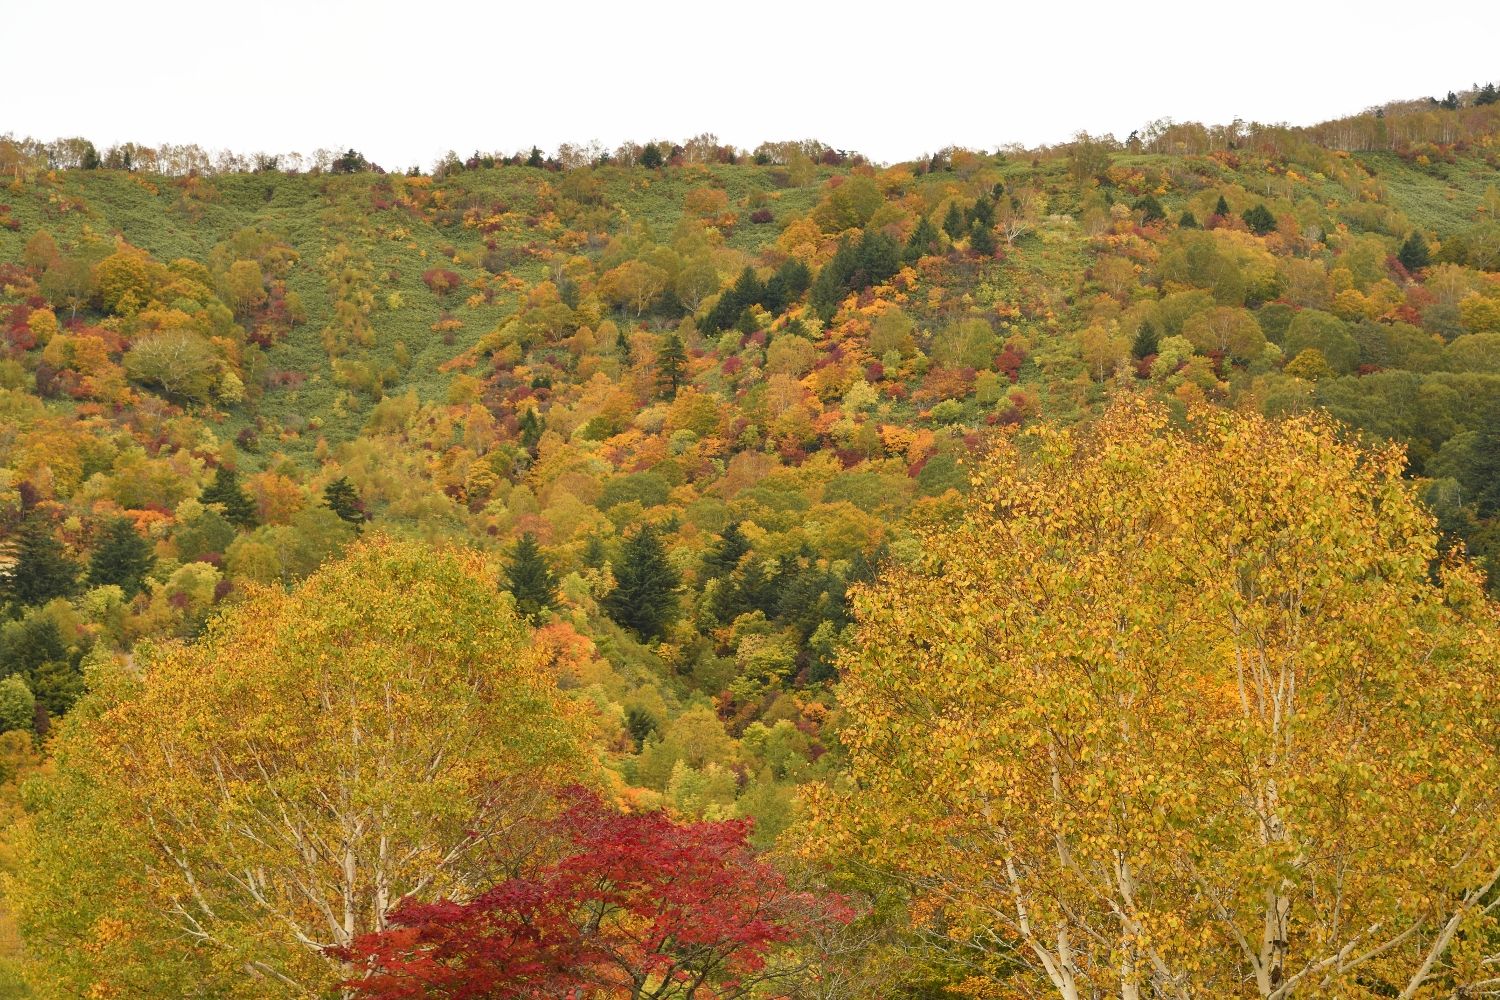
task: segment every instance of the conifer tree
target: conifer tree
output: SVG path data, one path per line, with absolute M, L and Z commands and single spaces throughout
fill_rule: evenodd
M 542 424 L 534 408 L 528 408 L 518 421 L 522 446 L 529 451 L 534 450 L 539 443 L 543 429 Z
M 221 466 L 216 470 L 214 482 L 204 489 L 199 498 L 203 504 L 218 504 L 222 506 L 226 518 L 232 523 L 241 528 L 253 527 L 257 523 L 254 504 L 239 485 L 237 475 L 234 471 L 225 466 Z
M 665 338 L 656 358 L 658 389 L 666 399 L 674 399 L 686 369 L 686 355 L 682 341 L 676 332 L 670 332 Z
M 1219 197 L 1213 213 L 1221 218 L 1228 218 L 1230 214 L 1230 208 L 1222 193 Z
M 1134 201 L 1132 208 L 1143 213 L 1142 222 L 1148 224 L 1165 218 L 1165 212 L 1158 199 L 1153 195 L 1149 193 Z
M 1271 232 L 1276 227 L 1276 221 L 1274 217 L 1264 204 L 1258 204 L 1242 213 L 1242 219 L 1250 230 L 1257 235 L 1263 236 Z
M 1418 271 L 1426 267 L 1431 263 L 1429 247 L 1420 231 L 1413 230 L 1401 247 L 1397 255 L 1399 261 L 1408 272 Z
M 955 240 L 961 237 L 965 229 L 965 221 L 962 213 L 956 202 L 951 204 L 944 220 L 942 228 L 950 238 Z
M 1189 210 L 1185 210 L 1180 217 L 1177 224 L 1182 228 L 1199 228 L 1199 224 L 1193 213 Z
M 729 575 L 737 568 L 741 559 L 750 549 L 750 544 L 742 532 L 740 522 L 736 521 L 729 524 L 724 530 L 717 541 L 704 556 L 703 563 L 705 577 L 710 579 Z
M 604 609 L 613 620 L 647 640 L 662 636 L 676 617 L 678 609 L 676 590 L 680 583 L 680 577 L 668 560 L 664 546 L 653 527 L 645 524 L 626 542 L 614 571 L 617 587 L 604 598 Z
M 938 231 L 924 214 L 919 220 L 909 239 L 903 252 L 903 262 L 910 264 L 914 263 L 922 257 L 933 253 L 938 241 Z
M 557 595 L 557 581 L 531 532 L 526 532 L 519 539 L 505 568 L 505 587 L 513 596 L 518 614 L 534 622 L 547 609 L 556 603 Z
M 33 518 L 24 524 L 18 534 L 14 550 L 14 562 L 7 575 L 0 577 L 0 597 L 18 606 L 40 605 L 54 598 L 68 596 L 76 590 L 79 566 L 66 556 L 63 548 L 43 521 Z
M 363 504 L 354 486 L 344 475 L 325 486 L 323 504 L 331 510 L 342 520 L 355 526 L 356 530 L 360 530 L 368 517 Z
M 144 580 L 156 561 L 149 543 L 142 538 L 126 518 L 116 518 L 107 528 L 91 559 L 87 579 L 90 587 L 110 585 L 119 586 L 128 600 L 144 589 Z
M 658 169 L 663 165 L 664 159 L 658 146 L 654 143 L 649 143 L 644 146 L 639 163 L 647 169 Z
M 992 257 L 996 250 L 996 242 L 992 233 L 988 226 L 984 225 L 980 220 L 976 219 L 973 225 L 970 240 L 970 248 L 976 254 L 982 257 Z
M 525 165 L 534 168 L 542 168 L 545 162 L 543 155 L 539 147 L 534 146 L 531 151 Z
M 1141 323 L 1132 344 L 1132 354 L 1138 361 L 1159 353 L 1159 336 L 1149 320 Z

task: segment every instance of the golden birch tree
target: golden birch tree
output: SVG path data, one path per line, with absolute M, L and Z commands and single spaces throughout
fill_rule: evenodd
M 1182 427 L 1148 404 L 1119 404 L 1088 431 L 1045 430 L 1002 445 L 983 470 L 962 523 L 928 531 L 919 565 L 895 569 L 856 597 L 857 641 L 843 662 L 849 781 L 814 793 L 805 849 L 900 877 L 910 885 L 922 924 L 1018 971 L 976 983 L 976 995 L 1066 998 L 1476 997 L 1500 984 L 1495 921 L 1500 860 L 1500 653 L 1495 612 L 1470 565 L 1440 554 L 1432 517 L 1415 501 L 1398 449 L 1368 450 L 1342 439 L 1330 421 L 1312 416 L 1281 423 L 1225 413 L 1194 413 Z

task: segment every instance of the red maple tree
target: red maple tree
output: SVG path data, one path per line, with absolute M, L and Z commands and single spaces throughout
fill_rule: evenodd
M 794 969 L 768 961 L 774 947 L 794 942 L 813 923 L 846 923 L 853 914 L 840 899 L 792 891 L 779 871 L 756 856 L 746 841 L 750 826 L 744 821 L 677 823 L 663 813 L 622 814 L 609 809 L 592 793 L 577 788 L 568 793 L 569 805 L 552 826 L 563 846 L 561 857 L 526 878 L 509 879 L 468 902 L 405 903 L 392 916 L 393 929 L 361 938 L 336 955 L 360 971 L 346 986 L 359 1000 L 496 1000 L 500 998 L 587 997 L 730 1000 L 793 975 Z

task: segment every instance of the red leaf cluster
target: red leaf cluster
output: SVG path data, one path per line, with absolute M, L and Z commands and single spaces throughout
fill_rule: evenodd
M 364 937 L 335 954 L 360 971 L 346 986 L 359 1000 L 446 1000 L 637 995 L 648 988 L 652 997 L 736 998 L 778 975 L 767 960 L 774 947 L 794 941 L 812 922 L 847 922 L 852 914 L 842 901 L 791 891 L 778 870 L 756 857 L 746 841 L 750 825 L 743 821 L 677 823 L 662 813 L 620 814 L 589 792 L 575 788 L 567 793 L 569 805 L 551 827 L 563 847 L 559 858 L 529 876 L 507 880 L 468 902 L 405 903 L 392 916 L 393 929 Z

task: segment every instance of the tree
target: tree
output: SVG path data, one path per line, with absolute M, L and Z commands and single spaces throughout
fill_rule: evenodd
M 676 332 L 670 332 L 665 336 L 656 358 L 656 372 L 658 389 L 667 400 L 675 398 L 686 369 L 687 359 L 682 340 Z
M 557 581 L 531 532 L 526 532 L 519 539 L 505 567 L 505 588 L 514 598 L 517 612 L 525 618 L 534 621 L 557 602 Z
M 325 485 L 323 496 L 323 505 L 331 510 L 342 520 L 355 526 L 356 530 L 362 530 L 362 526 L 369 518 L 358 492 L 345 475 Z
M 18 730 L 30 730 L 33 726 L 36 715 L 36 700 L 23 678 L 18 675 L 10 675 L 0 681 L 0 733 Z
M 921 258 L 937 252 L 939 245 L 938 231 L 926 216 L 921 215 L 901 255 L 904 263 L 913 264 Z
M 1253 313 L 1243 307 L 1217 306 L 1192 315 L 1182 326 L 1182 336 L 1188 339 L 1199 352 L 1214 353 L 1244 360 L 1253 359 L 1263 351 L 1266 345 L 1266 339 Z
M 241 528 L 254 527 L 256 522 L 256 510 L 253 502 L 240 486 L 237 475 L 234 470 L 222 465 L 216 469 L 214 481 L 203 490 L 199 497 L 202 504 L 217 504 L 221 506 L 225 517 L 232 523 Z
M 664 164 L 664 159 L 658 145 L 653 142 L 645 145 L 642 150 L 639 161 L 642 167 L 652 170 L 658 169 Z
M 1159 335 L 1150 320 L 1142 321 L 1133 340 L 1131 350 L 1132 356 L 1140 361 L 1157 354 L 1159 350 Z
M 154 565 L 155 558 L 149 543 L 142 538 L 127 518 L 117 518 L 108 525 L 91 559 L 87 579 L 90 587 L 109 585 L 119 586 L 127 599 L 144 590 L 144 581 Z
M 206 338 L 191 330 L 170 330 L 149 335 L 136 342 L 126 353 L 123 360 L 126 373 L 132 381 L 156 389 L 167 398 L 178 401 L 199 404 L 208 402 L 220 380 L 221 361 Z
M 1179 227 L 1184 229 L 1191 228 L 1198 228 L 1199 224 L 1193 213 L 1189 210 L 1184 210 L 1178 221 Z
M 1420 231 L 1414 229 L 1403 243 L 1398 252 L 1397 257 L 1402 266 L 1409 272 L 1415 272 L 1427 267 L 1431 262 L 1430 251 L 1427 243 Z
M 956 201 L 950 203 L 950 205 L 942 225 L 943 230 L 951 239 L 956 240 L 962 236 L 965 230 L 965 222 L 963 214 Z
M 1225 219 L 1229 218 L 1231 210 L 1222 193 L 1218 198 L 1213 214 L 1221 219 Z
M 1258 204 L 1242 213 L 1242 219 L 1250 230 L 1258 236 L 1265 236 L 1276 228 L 1276 219 L 1264 204 Z
M 533 146 L 529 154 L 525 163 L 527 167 L 539 169 L 545 166 L 545 160 L 543 154 L 539 147 Z
M 57 597 L 67 597 L 76 590 L 80 567 L 65 554 L 63 546 L 54 536 L 48 525 L 38 518 L 33 517 L 24 522 L 17 534 L 14 552 L 14 562 L 0 579 L 0 597 L 17 606 L 41 605 Z
M 751 547 L 741 528 L 741 522 L 735 521 L 728 525 L 715 543 L 703 557 L 703 570 L 705 578 L 710 579 L 727 576 L 737 569 L 743 556 L 749 552 Z
M 996 242 L 990 228 L 977 219 L 973 224 L 970 239 L 970 249 L 980 257 L 993 257 L 996 249 Z
M 703 995 L 727 1000 L 758 995 L 767 987 L 785 991 L 804 969 L 794 961 L 778 961 L 774 950 L 823 925 L 839 926 L 853 915 L 841 900 L 792 891 L 780 871 L 754 855 L 747 843 L 747 821 L 677 823 L 662 812 L 621 814 L 609 809 L 593 794 L 576 789 L 567 810 L 552 825 L 560 857 L 531 876 L 507 880 L 470 901 L 405 906 L 393 917 L 394 929 L 358 939 L 342 953 L 361 974 L 344 984 L 357 999 L 374 1000 L 590 995 L 683 1000 Z
M 678 609 L 676 590 L 680 583 L 680 577 L 667 558 L 665 548 L 654 528 L 649 524 L 643 526 L 625 542 L 618 565 L 612 567 L 617 586 L 604 598 L 603 607 L 614 621 L 634 631 L 644 639 L 659 638 L 676 618 Z
M 293 590 L 261 588 L 212 626 L 199 644 L 137 651 L 142 668 L 101 671 L 84 705 L 68 716 L 54 742 L 55 773 L 35 795 L 33 819 L 21 842 L 20 883 L 9 896 L 45 981 L 64 993 L 124 996 L 179 996 L 184 985 L 216 997 L 318 996 L 348 974 L 325 950 L 384 929 L 401 899 L 469 898 L 503 877 L 535 847 L 535 825 L 566 775 L 589 771 L 572 714 L 475 553 L 436 553 L 421 543 L 367 538 Z
M 1076 997 L 1476 996 L 1468 987 L 1495 976 L 1500 830 L 1492 816 L 1500 763 L 1500 630 L 1474 567 L 1440 553 L 1432 519 L 1418 501 L 1400 449 L 1365 450 L 1320 416 L 1278 421 L 1200 410 L 1175 426 L 1166 410 L 1135 401 L 1116 406 L 1090 431 L 1043 430 L 1025 447 L 1004 443 L 987 462 L 960 522 L 928 530 L 918 565 L 897 567 L 855 598 L 856 634 L 843 659 L 840 699 L 851 772 L 847 792 L 815 792 L 806 852 L 843 855 L 909 881 L 924 926 L 1020 968 L 1000 986 L 1009 995 Z
M 1132 206 L 1134 210 L 1142 213 L 1142 223 L 1146 225 L 1165 219 L 1165 211 L 1157 198 L 1152 194 L 1148 193 L 1135 201 Z

